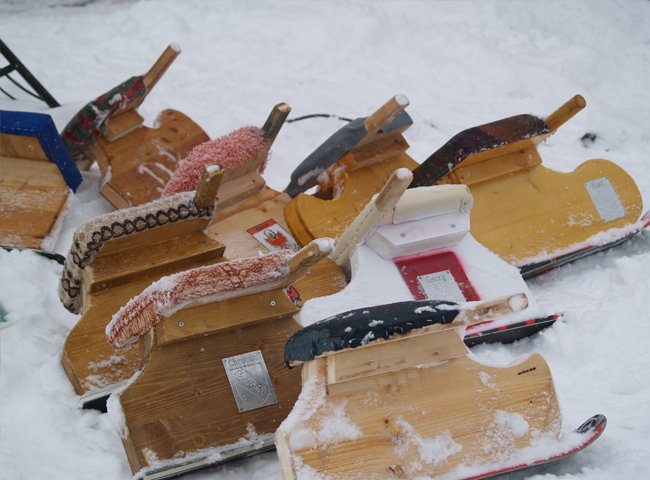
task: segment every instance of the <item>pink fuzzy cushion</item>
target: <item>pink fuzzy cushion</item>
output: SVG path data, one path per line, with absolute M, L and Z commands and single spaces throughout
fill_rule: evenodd
M 254 156 L 260 155 L 268 157 L 269 144 L 260 128 L 249 126 L 234 131 L 227 135 L 214 140 L 210 140 L 193 148 L 180 167 L 176 170 L 166 186 L 161 196 L 166 197 L 180 192 L 196 190 L 205 167 L 211 164 L 220 164 L 225 170 L 234 168 L 247 162 Z M 266 162 L 266 157 L 260 168 L 260 173 L 263 172 Z
M 135 341 L 162 320 L 162 316 L 169 316 L 194 300 L 201 299 L 206 302 L 217 301 L 225 294 L 278 281 L 287 277 L 289 273 L 288 261 L 294 253 L 288 250 L 282 250 L 265 255 L 241 259 L 208 266 L 199 267 L 164 277 L 152 284 L 139 295 L 131 300 L 115 314 L 106 328 L 107 340 L 117 349 Z

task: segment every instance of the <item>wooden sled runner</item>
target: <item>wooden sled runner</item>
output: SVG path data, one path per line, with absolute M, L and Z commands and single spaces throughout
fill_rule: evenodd
M 223 261 L 224 246 L 204 233 L 214 211 L 214 185 L 218 177 L 207 172 L 197 192 L 187 192 L 140 206 L 116 211 L 97 218 L 80 227 L 75 233 L 70 251 L 67 257 L 59 288 L 59 295 L 64 306 L 73 313 L 81 313 L 81 318 L 70 333 L 64 346 L 62 362 L 68 376 L 84 406 L 103 405 L 107 396 L 122 382 L 128 379 L 139 368 L 142 358 L 141 346 L 135 345 L 116 354 L 104 338 L 104 330 L 112 315 L 130 299 L 162 276 L 197 266 L 211 264 Z
M 180 162 L 193 147 L 208 140 L 208 136 L 196 123 L 179 111 L 168 109 L 160 113 L 154 128 L 144 126 L 142 117 L 136 110 L 181 51 L 178 46 L 170 45 L 146 74 L 133 77 L 86 105 L 68 124 L 61 134 L 74 159 L 81 168 L 87 168 L 96 160 L 106 181 L 100 192 L 108 201 L 118 208 L 125 208 L 140 205 L 160 197 L 163 188 Z
M 482 478 L 537 461 L 534 448 L 543 445 L 557 445 L 564 452 L 566 439 L 562 439 L 560 410 L 548 365 L 540 355 L 534 354 L 514 366 L 494 367 L 478 363 L 470 356 L 457 331 L 508 305 L 501 302 L 475 305 L 473 310 L 461 310 L 451 302 L 421 301 L 368 307 L 338 315 L 314 324 L 296 333 L 286 344 L 284 361 L 291 366 L 302 364 L 303 389 L 292 411 L 276 432 L 276 443 L 284 480 L 317 479 L 339 480 L 366 479 L 389 480 L 419 478 Z M 595 426 L 583 435 L 568 434 L 574 448 L 582 448 L 602 432 L 605 418 L 597 415 L 598 433 Z
M 273 448 L 273 432 L 290 410 L 300 390 L 299 373 L 283 369 L 283 347 L 288 337 L 301 327 L 292 317 L 298 310 L 296 299 L 290 299 L 293 284 L 304 299 L 336 292 L 341 288 L 337 266 L 325 257 L 332 247 L 330 242 L 319 240 L 295 253 L 285 250 L 196 269 L 173 275 L 153 284 L 116 314 L 106 331 L 109 342 L 120 348 L 144 335 L 145 355 L 141 372 L 134 376 L 123 391 L 109 399 L 109 412 L 119 417 L 125 449 L 133 472 L 140 478 L 169 478 L 212 465 Z M 332 276 L 314 275 L 308 272 L 318 262 L 327 264 Z
M 82 181 L 82 177 L 62 142 L 50 116 L 45 114 L 1 110 L 0 115 L 0 247 L 25 248 L 49 251 L 53 250 L 69 196 L 76 191 Z
M 332 257 L 348 274 L 351 280 L 344 290 L 326 299 L 315 299 L 309 302 L 301 312 L 300 318 L 302 325 L 308 325 L 321 318 L 370 303 L 398 302 L 413 299 L 452 300 L 462 304 L 524 292 L 520 311 L 501 318 L 499 323 L 485 322 L 466 328 L 465 341 L 468 346 L 489 342 L 511 342 L 532 334 L 554 323 L 560 316 L 544 314 L 533 298 L 518 270 L 505 262 L 477 242 L 469 232 L 472 197 L 468 188 L 463 185 L 445 185 L 407 189 L 412 179 L 412 173 L 403 167 L 395 172 L 377 196 L 371 200 L 339 239 Z

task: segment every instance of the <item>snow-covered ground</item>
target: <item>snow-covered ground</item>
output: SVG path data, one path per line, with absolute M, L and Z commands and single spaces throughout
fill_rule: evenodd
M 260 125 L 274 104 L 283 100 L 293 106 L 292 117 L 313 113 L 331 113 L 351 117 L 368 114 L 395 93 L 407 94 L 415 124 L 406 132 L 411 156 L 421 161 L 461 129 L 520 113 L 548 114 L 577 92 L 585 97 L 589 106 L 539 148 L 546 166 L 568 172 L 589 158 L 609 158 L 625 168 L 634 178 L 650 206 L 650 128 L 650 0 L 554 0 L 538 1 L 479 0 L 449 1 L 130 1 L 0 0 L 0 30 L 3 39 L 60 102 L 73 106 L 89 100 L 132 75 L 144 72 L 169 42 L 179 42 L 184 51 L 140 109 L 150 123 L 162 108 L 178 108 L 199 123 L 213 138 L 246 124 Z M 528 282 L 538 302 L 548 311 L 565 311 L 565 320 L 539 335 L 511 346 L 486 346 L 474 350 L 483 360 L 505 363 L 532 352 L 542 352 L 552 369 L 567 430 L 594 414 L 603 412 L 610 420 L 604 436 L 588 449 L 565 461 L 510 476 L 517 479 L 638 479 L 650 477 L 650 360 L 645 333 L 650 320 L 646 302 L 650 295 L 650 234 L 643 233 L 619 248 L 553 271 Z M 0 251 L 0 302 L 11 325 L 0 331 L 0 479 L 123 479 L 131 476 L 118 434 L 105 414 L 81 410 L 59 362 L 62 344 L 77 318 L 62 307 L 55 292 L 61 266 L 30 253 Z M 285 125 L 276 142 L 266 177 L 271 186 L 282 190 L 288 181 L 288 172 L 342 123 L 334 119 L 314 119 Z M 112 209 L 98 194 L 99 178 L 96 170 L 88 173 L 66 219 L 56 250 L 65 254 L 74 228 L 86 219 Z M 194 479 L 280 479 L 280 469 L 275 453 L 270 453 L 187 477 Z M 596 141 L 585 146 L 580 139 L 587 131 L 596 134 Z

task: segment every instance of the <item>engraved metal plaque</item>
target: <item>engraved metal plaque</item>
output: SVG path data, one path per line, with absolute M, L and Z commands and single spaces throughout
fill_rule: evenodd
M 458 284 L 449 270 L 445 270 L 416 277 L 429 300 L 443 300 L 454 301 L 463 304 L 466 300 Z
M 608 222 L 625 216 L 626 212 L 621 202 L 608 177 L 602 177 L 585 183 L 585 186 L 603 222 Z
M 239 412 L 244 412 L 270 405 L 276 404 L 277 400 L 261 351 L 259 350 L 222 359 L 223 364 L 236 402 Z

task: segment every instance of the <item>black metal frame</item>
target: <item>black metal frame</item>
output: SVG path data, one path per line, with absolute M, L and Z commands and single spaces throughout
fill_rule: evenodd
M 5 77 L 22 90 L 28 94 L 44 102 L 51 108 L 61 106 L 48 91 L 32 74 L 22 63 L 19 59 L 0 38 L 0 53 L 10 64 L 0 69 L 0 78 Z M 27 89 L 9 75 L 9 74 L 15 71 L 18 72 L 22 77 L 32 88 L 34 92 Z M 0 87 L 0 91 L 15 101 L 15 97 Z

